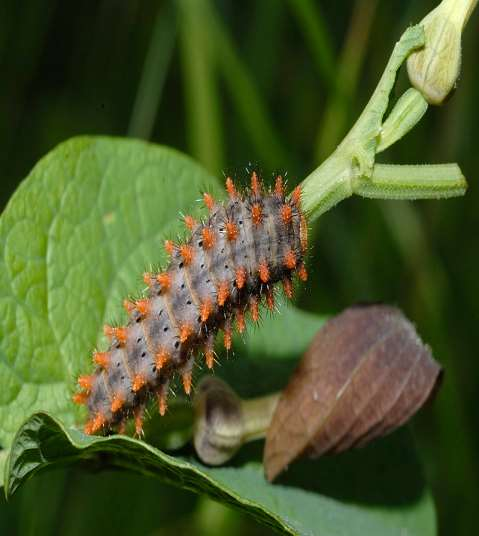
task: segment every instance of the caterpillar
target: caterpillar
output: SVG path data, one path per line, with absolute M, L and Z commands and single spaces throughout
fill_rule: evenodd
M 84 428 L 86 435 L 116 431 L 123 433 L 128 419 L 133 415 L 136 435 L 141 436 L 146 403 L 154 396 L 158 399 L 158 411 L 162 416 L 166 413 L 169 385 L 175 373 L 180 374 L 185 393 L 190 395 L 193 367 L 197 354 L 203 353 L 207 368 L 212 369 L 215 360 L 214 343 L 217 333 L 222 329 L 225 349 L 231 350 L 233 322 L 240 333 L 245 330 L 245 317 L 248 309 L 253 323 L 259 320 L 259 306 L 263 300 L 271 311 L 274 307 L 274 286 L 281 281 L 287 297 L 292 298 L 292 277 L 295 272 L 303 282 L 307 279 L 304 257 L 307 249 L 307 223 L 301 208 L 301 191 L 299 186 L 288 196 L 281 176 L 276 176 L 275 185 L 266 190 L 257 172 L 251 172 L 251 186 L 239 192 L 230 177 L 226 178 L 227 201 L 218 204 L 208 192 L 202 196 L 210 215 L 200 223 L 187 215 L 183 219 L 192 235 L 181 245 L 168 240 L 164 243 L 171 260 L 166 270 L 158 273 L 145 273 L 143 278 L 148 288 L 145 297 L 136 301 L 124 300 L 124 306 L 128 314 L 128 323 L 121 327 L 104 326 L 104 333 L 110 342 L 108 350 L 93 353 L 94 373 L 78 377 L 79 391 L 72 396 L 75 403 L 87 405 L 89 416 Z

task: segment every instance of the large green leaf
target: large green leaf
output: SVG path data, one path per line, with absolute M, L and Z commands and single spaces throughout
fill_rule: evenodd
M 78 138 L 64 143 L 40 161 L 12 198 L 0 220 L 0 408 L 0 446 L 6 450 L 20 425 L 33 411 L 46 410 L 60 418 L 66 425 L 73 425 L 80 416 L 70 401 L 77 372 L 91 370 L 90 354 L 95 344 L 102 344 L 101 325 L 120 317 L 122 299 L 130 293 L 137 293 L 142 288 L 141 275 L 148 266 L 164 259 L 162 236 L 176 236 L 180 228 L 179 211 L 197 207 L 203 189 L 219 194 L 218 182 L 190 159 L 171 149 L 156 147 L 142 142 L 107 139 Z
M 155 479 L 149 479 L 138 473 L 117 470 L 85 471 L 83 466 L 77 465 L 42 473 L 34 478 L 8 501 L 0 496 L 0 534 L 21 536 L 36 535 L 88 536 L 101 535 L 129 536 L 133 534 L 146 535 L 158 534 L 158 530 L 161 526 L 161 536 L 179 534 L 175 527 L 197 511 L 199 504 L 198 497 L 187 491 L 164 484 Z
M 10 496 L 20 484 L 39 470 L 75 461 L 90 464 L 128 468 L 192 490 L 205 493 L 243 509 L 275 527 L 296 534 L 433 534 L 435 530 L 433 504 L 424 483 L 407 433 L 398 434 L 364 450 L 329 459 L 296 464 L 277 485 L 268 484 L 263 476 L 260 443 L 244 449 L 232 463 L 220 468 L 207 468 L 197 461 L 183 439 L 188 436 L 192 416 L 178 417 L 186 407 L 181 401 L 174 405 L 162 425 L 165 436 L 181 424 L 185 433 L 167 442 L 157 439 L 153 425 L 143 442 L 126 436 L 88 437 L 79 432 L 82 413 L 69 401 L 77 372 L 88 370 L 92 345 L 102 345 L 101 324 L 116 317 L 123 297 L 142 288 L 139 276 L 149 263 L 162 261 L 161 237 L 175 235 L 179 228 L 178 212 L 190 210 L 204 188 L 219 196 L 219 183 L 188 158 L 174 151 L 135 141 L 83 138 L 63 143 L 38 164 L 13 197 L 0 222 L 0 238 L 2 245 L 0 292 L 0 421 L 1 463 L 5 463 L 5 492 Z M 260 327 L 250 328 L 245 344 L 237 340 L 233 357 L 222 359 L 218 372 L 243 396 L 262 394 L 283 387 L 294 365 L 323 319 L 282 304 L 278 315 L 265 314 Z M 184 447 L 172 456 L 152 446 Z
M 156 449 L 144 442 L 125 436 L 89 437 L 73 429 L 65 429 L 61 423 L 44 413 L 38 413 L 30 418 L 19 431 L 12 452 L 6 487 L 9 494 L 26 478 L 41 467 L 77 460 L 97 465 L 100 458 L 103 464 L 125 468 L 161 478 L 169 483 L 206 494 L 247 511 L 261 521 L 287 533 L 306 535 L 350 536 L 379 535 L 383 536 L 403 534 L 425 536 L 434 534 L 434 514 L 432 501 L 421 478 L 421 472 L 411 447 L 409 434 L 406 430 L 363 449 L 320 461 L 310 461 L 297 464 L 276 485 L 268 484 L 263 475 L 261 444 L 247 448 L 227 467 L 213 468 L 202 465 L 188 452 L 173 456 Z

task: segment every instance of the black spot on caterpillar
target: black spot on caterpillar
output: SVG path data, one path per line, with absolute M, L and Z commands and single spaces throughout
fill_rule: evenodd
M 269 310 L 274 308 L 274 285 L 281 281 L 287 297 L 292 297 L 292 277 L 295 272 L 304 281 L 307 277 L 304 261 L 307 245 L 307 225 L 300 206 L 300 188 L 296 188 L 288 198 L 285 193 L 282 178 L 278 175 L 274 188 L 266 192 L 257 173 L 252 172 L 251 187 L 238 193 L 230 177 L 225 181 L 229 199 L 226 203 L 216 203 L 209 193 L 204 194 L 204 201 L 210 214 L 205 223 L 199 223 L 187 215 L 184 222 L 191 231 L 191 237 L 182 245 L 166 240 L 165 246 L 172 259 L 164 272 L 143 274 L 149 290 L 146 297 L 135 302 L 125 301 L 124 305 L 129 315 L 128 324 L 123 327 L 104 326 L 104 333 L 111 341 L 108 351 L 94 353 L 93 358 L 96 368 L 93 374 L 78 377 L 80 391 L 74 395 L 74 402 L 88 405 L 89 417 L 84 429 L 87 434 L 117 430 L 121 433 L 130 414 L 134 413 L 136 433 L 141 434 L 145 405 L 151 396 L 157 396 L 160 415 L 167 410 L 167 395 L 170 382 L 175 373 L 181 374 L 185 393 L 190 394 L 193 365 L 197 354 L 203 352 L 208 369 L 214 365 L 214 339 L 219 330 L 223 330 L 225 348 L 230 349 L 234 321 L 239 332 L 245 330 L 245 316 L 248 310 L 254 323 L 258 320 L 260 303 L 264 299 Z

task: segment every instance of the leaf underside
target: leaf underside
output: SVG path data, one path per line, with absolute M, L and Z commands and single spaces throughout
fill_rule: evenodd
M 62 144 L 41 160 L 15 193 L 0 220 L 0 420 L 0 470 L 5 466 L 5 491 L 8 496 L 37 471 L 61 464 L 78 463 L 120 467 L 160 478 L 181 487 L 208 494 L 244 510 L 276 528 L 294 534 L 435 534 L 434 507 L 429 493 L 425 486 L 406 430 L 364 450 L 314 462 L 302 462 L 293 466 L 275 486 L 267 483 L 263 475 L 261 442 L 244 449 L 228 467 L 209 468 L 199 464 L 188 445 L 170 456 L 145 442 L 123 436 L 87 437 L 78 430 L 85 414 L 70 402 L 77 374 L 91 371 L 91 350 L 106 345 L 100 332 L 104 322 L 125 321 L 120 305 L 123 298 L 142 292 L 142 272 L 165 262 L 161 241 L 183 233 L 178 212 L 200 214 L 198 200 L 205 189 L 220 198 L 222 190 L 217 180 L 188 158 L 173 150 L 137 141 L 103 138 L 77 138 Z M 279 315 L 264 314 L 260 327 L 250 328 L 247 337 L 236 341 L 234 357 L 222 358 L 217 372 L 227 379 L 241 396 L 261 395 L 284 386 L 296 362 L 324 319 L 281 304 Z

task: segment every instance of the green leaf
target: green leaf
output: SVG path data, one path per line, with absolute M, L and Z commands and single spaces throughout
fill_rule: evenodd
M 114 470 L 95 471 L 85 471 L 83 466 L 75 466 L 44 472 L 33 479 L 7 502 L 4 497 L 0 497 L 0 534 L 9 535 L 43 535 L 60 534 L 64 536 L 103 535 L 128 536 L 132 534 L 158 534 L 158 528 L 163 529 L 160 534 L 177 534 L 172 528 L 194 514 L 199 505 L 198 497 L 192 493 L 163 484 L 156 479 L 149 479 L 131 472 Z
M 328 459 L 294 465 L 279 484 L 269 485 L 263 477 L 261 442 L 243 449 L 230 465 L 212 469 L 199 463 L 185 442 L 191 427 L 191 410 L 180 412 L 189 406 L 178 400 L 162 423 L 164 439 L 152 420 L 146 443 L 126 436 L 88 437 L 78 430 L 84 415 L 70 401 L 75 375 L 90 368 L 90 351 L 95 342 L 102 347 L 101 324 L 117 316 L 122 298 L 142 288 L 139 276 L 149 263 L 163 260 L 162 237 L 174 237 L 180 226 L 177 212 L 190 210 L 203 189 L 221 196 L 218 182 L 188 158 L 172 150 L 140 142 L 102 138 L 78 138 L 62 144 L 39 163 L 13 197 L 0 221 L 2 252 L 0 276 L 1 337 L 0 384 L 0 464 L 5 464 L 5 490 L 7 497 L 37 471 L 74 462 L 88 465 L 129 469 L 199 493 L 204 493 L 244 510 L 268 524 L 291 534 L 399 534 L 435 534 L 433 503 L 424 483 L 406 431 L 364 450 Z M 244 344 L 237 340 L 234 357 L 222 358 L 217 370 L 243 398 L 283 388 L 297 360 L 324 319 L 280 303 L 280 314 L 265 313 L 259 327 L 249 327 Z M 153 444 L 171 448 L 184 447 L 174 456 L 158 450 Z
M 263 475 L 261 446 L 257 444 L 242 451 L 237 459 L 229 466 L 214 468 L 203 466 L 191 455 L 171 456 L 141 441 L 125 436 L 89 437 L 75 430 L 66 428 L 57 420 L 43 413 L 38 413 L 30 418 L 19 431 L 12 452 L 6 490 L 10 494 L 26 478 L 41 467 L 78 460 L 95 464 L 100 454 L 103 464 L 135 470 L 145 475 L 158 477 L 171 484 L 209 495 L 252 514 L 259 520 L 289 534 L 346 535 L 351 536 L 368 534 L 384 536 L 402 534 L 425 536 L 435 534 L 433 504 L 420 475 L 420 470 L 411 447 L 409 434 L 405 430 L 367 448 L 319 461 L 309 461 L 296 464 L 279 483 L 274 485 L 267 483 Z
M 179 213 L 199 206 L 197 200 L 205 189 L 219 196 L 219 183 L 190 159 L 173 150 L 135 141 L 87 138 L 77 138 L 62 144 L 40 161 L 12 198 L 0 220 L 0 410 L 0 447 L 8 449 L 15 433 L 23 421 L 32 413 L 39 410 L 49 411 L 70 426 L 79 421 L 80 411 L 70 402 L 76 375 L 91 369 L 91 352 L 95 344 L 103 345 L 101 330 L 103 323 L 119 318 L 123 298 L 142 289 L 141 274 L 150 264 L 164 260 L 163 237 L 174 237 L 180 228 Z

